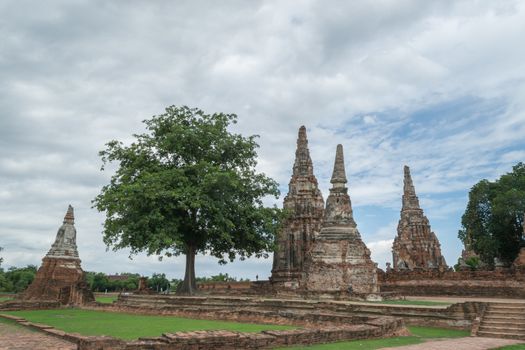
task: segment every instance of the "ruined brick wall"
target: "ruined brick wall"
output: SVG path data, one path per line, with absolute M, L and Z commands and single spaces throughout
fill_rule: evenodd
M 388 317 L 369 319 L 358 325 L 344 324 L 287 330 L 270 330 L 257 333 L 247 333 L 231 331 L 212 330 L 202 331 L 165 333 L 157 337 L 140 338 L 136 340 L 128 341 L 106 336 L 87 336 L 74 333 L 68 333 L 47 325 L 30 322 L 20 317 L 8 315 L 1 315 L 1 317 L 10 319 L 26 327 L 36 329 L 46 334 L 61 338 L 76 344 L 80 350 L 186 350 L 190 349 L 209 350 L 258 349 L 266 349 L 294 345 L 307 345 L 339 341 L 385 337 L 401 334 L 406 334 L 403 321 L 398 318 Z
M 326 300 L 288 300 L 238 296 L 177 297 L 173 296 L 153 296 L 121 295 L 116 303 L 97 306 L 105 309 L 133 313 L 163 315 L 176 315 L 185 317 L 207 319 L 219 319 L 243 322 L 248 322 L 310 326 L 318 323 L 327 324 L 348 323 L 356 324 L 372 317 L 392 316 L 402 318 L 407 324 L 454 328 L 468 329 L 476 315 L 479 303 L 466 303 L 456 304 L 449 307 L 427 307 L 404 305 L 384 305 L 373 303 L 353 303 L 337 302 Z
M 428 270 L 396 271 L 392 270 L 387 272 L 379 271 L 378 276 L 381 292 L 395 292 L 404 295 L 457 296 L 479 296 L 496 297 L 525 298 L 525 273 L 515 269 L 502 269 L 495 271 L 448 271 Z

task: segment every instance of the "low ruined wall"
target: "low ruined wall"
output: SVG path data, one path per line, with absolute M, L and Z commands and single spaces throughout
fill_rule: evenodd
M 61 307 L 60 303 L 56 301 L 33 301 L 13 300 L 4 302 L 0 302 L 0 311 L 12 311 L 25 310 L 46 309 L 52 309 Z
M 266 281 L 262 281 L 222 282 L 209 282 L 197 283 L 197 287 L 200 292 L 205 294 L 228 295 L 268 295 L 272 294 L 272 287 L 269 281 L 265 280 Z
M 404 305 L 384 305 L 372 303 L 362 303 L 291 299 L 266 299 L 230 296 L 226 297 L 217 296 L 195 297 L 155 296 L 128 295 L 120 297 L 116 303 L 102 307 L 118 311 L 144 313 L 177 315 L 188 317 L 208 319 L 220 319 L 247 322 L 282 324 L 307 325 L 333 320 L 335 325 L 339 322 L 362 322 L 368 318 L 373 317 L 391 316 L 401 318 L 408 324 L 463 329 L 470 330 L 472 321 L 476 316 L 481 303 L 470 302 L 457 304 L 447 307 L 435 306 L 431 307 Z
M 435 270 L 425 271 L 418 270 L 410 271 L 394 271 L 392 270 L 387 272 L 379 271 L 378 276 L 381 292 L 393 292 L 405 295 L 438 296 L 478 296 L 510 298 L 525 298 L 525 275 L 513 269 L 504 269 L 497 271 L 439 271 Z
M 370 318 L 359 324 L 349 324 L 327 325 L 291 330 L 275 331 L 264 331 L 257 333 L 248 333 L 228 331 L 203 331 L 166 333 L 159 337 L 147 338 L 141 338 L 135 341 L 127 341 L 105 336 L 84 336 L 74 333 L 67 333 L 46 325 L 29 322 L 22 318 L 14 316 L 0 314 L 1 317 L 12 319 L 22 325 L 34 328 L 53 336 L 58 337 L 76 343 L 80 350 L 161 350 L 195 349 L 206 350 L 258 349 L 264 349 L 292 345 L 306 345 L 354 339 L 363 339 L 383 337 L 406 333 L 402 319 L 392 317 Z

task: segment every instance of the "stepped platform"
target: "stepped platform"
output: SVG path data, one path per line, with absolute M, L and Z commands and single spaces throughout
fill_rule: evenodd
M 477 333 L 477 336 L 484 337 L 501 338 L 525 340 L 525 303 L 488 303 L 482 315 Z
M 374 318 L 390 317 L 403 319 L 406 324 L 452 328 L 470 330 L 472 323 L 480 309 L 481 303 L 473 302 L 460 303 L 448 306 L 389 305 L 376 303 L 327 300 L 285 299 L 231 296 L 203 296 L 183 297 L 167 295 L 121 295 L 115 303 L 103 307 L 130 312 L 160 314 L 168 314 L 191 317 L 214 319 L 218 319 L 264 323 L 306 325 L 315 324 L 319 322 L 337 324 L 343 321 L 354 324 Z

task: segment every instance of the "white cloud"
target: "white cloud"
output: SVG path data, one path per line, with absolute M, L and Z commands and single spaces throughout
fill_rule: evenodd
M 386 267 L 386 262 L 392 262 L 392 249 L 393 239 L 388 240 L 383 240 L 371 242 L 368 242 L 367 245 L 371 252 L 371 257 L 374 262 L 378 263 L 378 266 L 383 269 Z
M 105 253 L 100 231 L 102 216 L 90 208 L 90 201 L 108 180 L 109 173 L 100 173 L 97 153 L 110 138 L 130 142 L 132 134 L 144 131 L 140 121 L 160 112 L 170 104 L 196 106 L 210 112 L 233 112 L 239 114 L 238 132 L 261 135 L 259 169 L 274 177 L 285 191 L 292 167 L 297 127 L 307 125 L 316 174 L 326 199 L 336 143 L 344 144 L 350 192 L 355 207 L 400 208 L 403 164 L 410 164 L 415 184 L 431 223 L 448 217 L 459 222 L 458 213 L 465 204 L 467 189 L 481 178 L 495 178 L 523 158 L 525 119 L 525 47 L 521 43 L 525 25 L 525 3 L 513 1 L 490 3 L 471 1 L 422 2 L 405 0 L 377 2 L 361 1 L 325 3 L 321 1 L 235 2 L 203 5 L 197 2 L 117 4 L 87 1 L 73 3 L 4 1 L 0 5 L 4 20 L 0 33 L 0 194 L 0 241 L 5 247 L 5 264 L 40 263 L 26 247 L 46 253 L 68 202 L 78 208 L 81 255 L 87 269 L 132 268 L 142 271 L 163 268 L 181 274 L 180 259 L 159 264 L 148 258 L 128 261 L 126 253 Z M 226 269 L 234 275 L 248 274 L 259 262 L 242 262 L 221 267 L 205 258 L 202 269 L 211 273 Z M 444 245 L 458 245 L 454 229 L 447 228 Z M 378 230 L 374 242 L 387 242 Z M 384 217 L 385 225 L 397 218 Z M 270 261 L 262 264 L 269 272 Z

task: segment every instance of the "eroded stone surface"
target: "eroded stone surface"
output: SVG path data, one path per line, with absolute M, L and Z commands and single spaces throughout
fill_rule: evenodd
M 33 282 L 23 294 L 21 299 L 28 300 L 41 300 L 58 301 L 63 304 L 82 304 L 88 302 L 94 301 L 94 297 L 92 293 L 88 288 L 83 271 L 81 267 L 76 244 L 76 230 L 74 226 L 74 215 L 73 208 L 69 206 L 62 225 L 58 230 L 56 239 L 50 250 L 43 259 L 42 264 L 37 273 Z
M 271 280 L 276 290 L 297 289 L 301 287 L 304 281 L 306 264 L 314 235 L 319 232 L 323 215 L 324 203 L 316 178 L 313 173 L 313 165 L 310 157 L 306 133 L 306 129 L 303 125 L 299 130 L 297 144 L 296 154 L 292 177 L 289 184 L 289 191 L 284 200 L 284 209 L 289 212 L 289 216 L 285 221 L 282 229 L 277 235 L 277 248 L 274 257 Z
M 402 199 L 402 205 L 401 216 L 397 230 L 397 235 L 393 244 L 393 270 L 414 269 L 446 269 L 447 267 L 445 260 L 441 253 L 440 244 L 434 232 L 432 232 L 429 222 L 423 211 L 420 207 L 419 202 L 412 180 L 409 167 L 405 165 L 404 170 L 404 191 Z
M 351 202 L 346 185 L 347 181 L 345 173 L 343 150 L 342 145 L 338 145 L 334 165 L 334 169 L 331 181 L 332 187 L 328 197 L 321 230 L 315 236 L 308 269 L 307 288 L 309 292 L 330 293 L 338 292 L 345 294 L 349 292 L 363 294 L 378 292 L 376 266 L 370 257 L 370 252 L 362 240 L 353 216 Z

